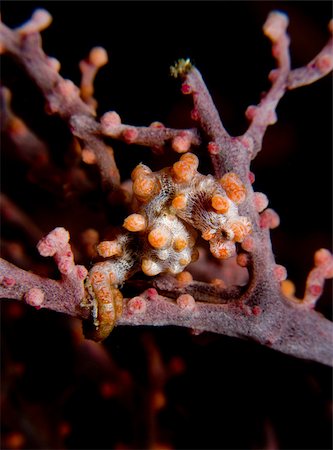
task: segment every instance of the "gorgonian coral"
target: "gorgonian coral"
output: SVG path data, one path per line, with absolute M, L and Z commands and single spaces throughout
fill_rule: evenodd
M 40 242 L 38 248 L 42 256 L 53 256 L 62 276 L 61 280 L 55 281 L 32 274 L 1 260 L 0 296 L 23 300 L 31 305 L 53 309 L 88 320 L 93 326 L 88 335 L 97 340 L 104 339 L 115 325 L 177 325 L 251 339 L 280 351 L 331 364 L 332 323 L 312 309 L 321 293 L 325 279 L 332 277 L 333 258 L 328 250 L 322 249 L 315 254 L 315 267 L 308 277 L 304 299 L 295 299 L 285 268 L 276 264 L 271 246 L 269 230 L 279 225 L 279 216 L 269 206 L 265 194 L 253 190 L 254 177 L 249 165 L 260 150 L 266 129 L 276 122 L 276 107 L 286 91 L 314 82 L 329 73 L 333 67 L 332 38 L 307 66 L 291 69 L 287 30 L 288 18 L 284 13 L 271 12 L 264 26 L 264 32 L 271 41 L 277 68 L 268 75 L 272 86 L 262 97 L 259 105 L 247 107 L 248 129 L 240 136 L 234 137 L 227 132 L 198 69 L 188 59 L 177 62 L 170 71 L 172 75 L 182 79 L 182 93 L 193 98 L 192 119 L 197 126 L 189 129 L 173 129 L 156 122 L 145 128 L 124 124 L 116 112 L 110 111 L 98 118 L 93 83 L 98 68 L 107 62 L 106 52 L 100 47 L 94 48 L 86 60 L 80 63 L 82 75 L 80 87 L 60 75 L 60 63 L 44 53 L 41 47 L 40 31 L 49 25 L 51 18 L 47 11 L 37 10 L 29 22 L 13 30 L 0 23 L 1 50 L 19 62 L 44 96 L 48 113 L 57 115 L 68 125 L 73 137 L 73 146 L 81 161 L 98 168 L 104 191 L 110 203 L 122 200 L 125 207 L 131 211 L 113 238 L 100 240 L 98 230 L 88 230 L 84 235 L 90 258 L 94 258 L 96 251 L 104 261 L 94 261 L 89 273 L 85 267 L 75 265 L 67 231 L 59 226 Z M 105 142 L 105 138 L 151 147 L 154 153 L 174 151 L 182 155 L 179 160 L 156 172 L 140 163 L 132 173 L 132 184 L 123 184 L 115 161 L 113 149 Z M 184 269 L 199 256 L 196 243 L 200 240 L 208 242 L 207 246 L 216 259 L 231 259 L 235 271 L 240 267 L 247 269 L 248 279 L 235 286 L 217 277 L 209 282 L 197 282 Z M 32 154 L 38 157 L 33 174 L 54 173 L 45 149 L 28 128 L 10 111 L 8 91 L 2 90 L 8 135 L 22 145 L 34 143 Z M 89 178 L 82 168 L 76 166 L 58 176 L 68 184 L 75 182 L 89 190 Z M 201 151 L 206 147 L 211 159 L 212 175 L 200 173 L 199 160 L 195 153 L 199 145 Z M 122 288 L 139 272 L 149 276 L 136 281 L 136 296 L 122 298 Z M 15 217 L 24 227 L 29 221 L 18 211 Z M 13 209 L 9 200 L 5 200 L 8 209 Z

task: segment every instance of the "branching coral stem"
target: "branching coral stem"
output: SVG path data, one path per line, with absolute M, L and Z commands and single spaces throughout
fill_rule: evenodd
M 183 312 L 174 300 L 160 295 L 153 289 L 149 289 L 140 295 L 146 299 L 146 307 L 142 313 L 133 314 L 131 308 L 127 308 L 130 299 L 124 299 L 124 312 L 116 325 L 182 326 L 202 331 L 207 331 L 242 338 L 251 339 L 278 351 L 298 357 L 317 361 L 328 365 L 332 364 L 331 352 L 332 348 L 332 323 L 314 311 L 309 311 L 300 306 L 296 307 L 273 289 L 266 285 L 266 292 L 260 294 L 261 298 L 272 299 L 271 307 L 263 313 L 261 307 L 249 306 L 252 300 L 257 302 L 259 297 L 255 292 L 248 301 L 246 306 L 242 301 L 219 304 L 196 302 L 194 310 L 189 313 Z M 0 298 L 17 299 L 26 301 L 26 293 L 36 287 L 45 293 L 43 307 L 83 319 L 89 319 L 90 310 L 81 307 L 82 293 L 69 288 L 68 283 L 46 279 L 20 269 L 0 258 L 0 273 L 7 273 L 6 278 L 2 278 L 0 285 Z
M 118 325 L 180 326 L 202 331 L 208 331 L 236 337 L 250 339 L 276 350 L 301 358 L 317 361 L 332 366 L 332 325 L 330 321 L 321 317 L 316 312 L 308 313 L 301 309 L 294 309 L 282 297 L 277 296 L 276 292 L 271 291 L 264 294 L 268 297 L 273 294 L 276 305 L 261 315 L 255 307 L 245 307 L 241 301 L 238 305 L 232 303 L 220 305 L 196 302 L 195 310 L 190 313 L 182 314 L 177 303 L 161 296 L 157 296 L 149 302 L 146 311 L 142 314 L 133 315 L 126 310 L 126 305 L 124 305 L 124 315 L 118 320 Z
M 248 285 L 236 288 L 217 287 L 187 279 L 186 285 L 180 286 L 176 278 L 162 276 L 152 282 L 160 294 L 153 287 L 132 298 L 122 300 L 124 313 L 121 317 L 115 316 L 116 325 L 174 325 L 251 339 L 287 354 L 332 365 L 333 325 L 313 309 L 324 285 L 324 280 L 332 276 L 333 257 L 325 248 L 316 253 L 315 266 L 308 277 L 304 302 L 291 298 L 281 290 L 280 282 L 285 278 L 284 268 L 276 265 L 272 250 L 269 229 L 278 225 L 278 214 L 267 208 L 267 202 L 262 194 L 254 193 L 250 181 L 250 162 L 261 148 L 262 140 L 268 125 L 275 123 L 275 109 L 285 91 L 314 81 L 325 75 L 333 66 L 330 42 L 306 68 L 290 70 L 289 51 L 289 38 L 286 33 L 287 19 L 284 14 L 274 12 L 269 15 L 263 30 L 273 43 L 273 54 L 279 66 L 270 76 L 273 85 L 257 107 L 248 107 L 249 128 L 243 136 L 231 137 L 225 129 L 199 71 L 187 61 L 181 60 L 171 72 L 183 78 L 183 93 L 192 94 L 194 102 L 194 114 L 209 141 L 208 148 L 217 180 L 212 178 L 211 185 L 219 183 L 239 208 L 240 218 L 228 232 L 232 232 L 232 247 L 237 248 L 239 265 L 248 267 L 250 277 Z M 9 53 L 18 60 L 43 93 L 49 112 L 58 114 L 68 123 L 74 136 L 81 140 L 85 149 L 94 153 L 104 183 L 111 189 L 119 185 L 120 179 L 112 151 L 102 140 L 101 134 L 143 145 L 163 145 L 167 139 L 172 139 L 172 148 L 180 153 L 187 152 L 190 145 L 199 143 L 199 133 L 194 130 L 173 130 L 156 127 L 134 127 L 122 124 L 118 115 L 112 112 L 105 115 L 100 124 L 95 120 L 95 110 L 80 99 L 80 91 L 72 82 L 61 77 L 55 64 L 42 51 L 39 30 L 48 25 L 48 15 L 36 14 L 31 22 L 13 31 L 0 23 L 1 49 Z M 61 274 L 61 281 L 46 279 L 20 269 L 0 259 L 0 298 L 21 300 L 37 308 L 44 307 L 84 319 L 90 318 L 103 300 L 106 310 L 109 298 L 103 295 L 127 279 L 110 270 L 117 264 L 116 258 L 108 264 L 98 263 L 90 270 L 95 276 L 96 297 L 94 306 L 90 303 L 89 290 L 83 283 L 88 274 L 84 266 L 75 266 L 72 251 L 69 244 L 69 234 L 64 228 L 57 228 L 39 242 L 38 249 L 41 256 L 53 256 Z M 152 226 L 160 219 L 157 206 L 160 199 L 157 195 L 163 178 L 169 195 L 175 185 L 183 187 L 194 179 L 207 183 L 208 177 L 197 175 L 198 158 L 190 153 L 185 153 L 177 162 L 157 179 L 147 166 L 139 165 L 133 178 L 133 192 L 152 214 Z M 171 267 L 164 257 L 164 245 L 169 245 L 173 237 L 165 223 L 160 222 L 160 227 L 147 229 L 149 245 L 144 248 L 146 253 L 160 256 L 159 266 L 153 259 L 142 259 L 142 271 L 150 277 L 163 272 L 164 267 Z M 212 230 L 200 229 L 205 212 L 223 213 L 220 187 L 201 214 L 194 220 L 196 208 L 189 209 L 189 216 L 182 217 L 182 210 L 186 211 L 187 201 L 180 190 L 172 201 L 172 205 L 181 219 L 187 218 L 192 226 L 202 232 L 202 237 L 213 242 Z M 143 232 L 147 226 L 144 215 L 131 214 L 124 223 L 124 228 L 133 233 Z M 171 254 L 189 251 L 181 247 L 182 241 L 176 241 Z M 249 228 L 245 234 L 247 240 L 239 239 L 246 224 Z M 182 233 L 187 236 L 183 222 L 178 222 Z M 129 252 L 127 263 L 138 252 Z M 186 259 L 178 258 L 182 266 L 188 263 Z M 99 246 L 102 256 L 106 252 Z M 97 272 L 102 267 L 106 272 Z M 142 219 L 138 226 L 138 216 Z
M 47 103 L 46 106 L 48 111 L 53 114 L 57 114 L 68 123 L 73 116 L 77 117 L 76 124 L 76 128 L 72 130 L 74 135 L 81 139 L 84 147 L 92 148 L 95 154 L 97 163 L 100 169 L 104 186 L 108 189 L 113 189 L 119 185 L 120 181 L 120 176 L 112 153 L 107 150 L 106 146 L 101 138 L 91 134 L 91 129 L 86 128 L 87 120 L 95 123 L 93 111 L 80 97 L 79 89 L 70 81 L 61 77 L 52 61 L 43 51 L 41 47 L 41 38 L 39 32 L 25 33 L 20 33 L 10 29 L 0 22 L 0 38 L 3 51 L 10 53 L 22 66 L 41 91 Z M 104 169 L 108 166 L 108 170 Z
M 41 307 L 76 317 L 84 318 L 88 318 L 90 314 L 89 310 L 82 308 L 80 304 L 84 296 L 83 283 L 78 285 L 68 278 L 58 281 L 42 277 L 32 273 L 23 270 L 10 263 L 5 260 L 0 258 L 0 273 L 5 275 L 1 277 L 0 284 L 0 298 L 14 299 L 26 302 L 26 295 L 32 289 L 40 289 L 44 294 L 44 301 Z

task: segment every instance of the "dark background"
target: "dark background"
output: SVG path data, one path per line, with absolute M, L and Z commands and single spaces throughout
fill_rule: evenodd
M 12 302 L 2 306 L 2 448 L 148 448 L 152 441 L 165 444 L 157 448 L 226 448 L 308 449 L 331 448 L 331 370 L 318 364 L 297 360 L 250 343 L 208 334 L 194 336 L 187 330 L 172 328 L 149 329 L 121 328 L 115 330 L 101 348 L 78 339 L 78 323 L 49 311 L 36 311 Z M 261 30 L 269 11 L 279 9 L 289 13 L 292 66 L 297 67 L 310 61 L 328 40 L 327 24 L 332 15 L 332 2 L 17 2 L 3 1 L 1 5 L 2 20 L 13 28 L 25 21 L 36 7 L 46 8 L 53 16 L 53 24 L 42 33 L 44 50 L 61 61 L 61 74 L 79 84 L 78 63 L 93 46 L 100 45 L 108 49 L 110 61 L 98 74 L 95 95 L 99 103 L 99 114 L 115 109 L 126 124 L 147 125 L 157 120 L 174 127 L 193 126 L 188 114 L 191 106 L 190 99 L 181 95 L 178 81 L 169 77 L 169 67 L 180 57 L 190 58 L 201 72 L 214 99 L 226 128 L 235 136 L 245 131 L 244 111 L 248 105 L 258 103 L 261 91 L 269 88 L 267 76 L 274 65 L 269 42 Z M 288 93 L 278 106 L 278 123 L 267 130 L 262 151 L 251 167 L 256 175 L 255 190 L 264 191 L 281 218 L 281 226 L 271 233 L 277 263 L 287 266 L 288 277 L 296 282 L 298 296 L 302 296 L 306 275 L 311 268 L 315 250 L 322 247 L 331 249 L 332 213 L 332 77 L 328 77 L 314 84 Z M 1 189 L 33 218 L 46 233 L 56 226 L 64 226 L 70 230 L 73 242 L 77 239 L 75 233 L 89 227 L 97 227 L 99 212 L 93 205 L 91 196 L 65 199 L 28 183 L 25 167 L 3 148 Z M 13 90 L 13 108 L 50 147 L 55 162 L 61 167 L 69 137 L 65 126 L 55 118 L 43 114 L 43 101 L 33 86 L 7 57 L 3 57 L 2 67 L 3 83 Z M 138 162 L 154 163 L 148 150 L 114 143 L 115 154 L 124 180 Z M 324 294 L 317 307 L 327 317 L 331 317 L 331 285 L 327 282 Z M 151 400 L 154 389 L 163 393 L 166 402 L 156 415 L 152 413 Z M 15 231 L 3 223 L 2 232 L 5 239 L 14 239 Z M 151 376 L 155 362 L 163 375 Z M 13 446 L 13 435 L 22 437 L 20 446 Z M 27 251 L 38 261 L 30 242 Z M 103 390 L 104 385 L 113 386 L 113 392 Z

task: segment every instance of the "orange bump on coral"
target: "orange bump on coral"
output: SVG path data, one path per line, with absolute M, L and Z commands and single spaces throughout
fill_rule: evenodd
M 85 162 L 87 164 L 95 164 L 96 162 L 96 157 L 94 152 L 93 151 L 93 150 L 86 148 L 85 147 L 82 151 L 81 155 L 83 162 Z
M 178 194 L 172 201 L 172 206 L 176 209 L 183 209 L 186 207 L 187 203 L 187 199 L 185 195 L 183 194 Z
M 238 205 L 242 203 L 245 199 L 246 195 L 246 190 L 245 186 L 237 175 L 232 172 L 228 172 L 220 179 L 220 183 L 227 195 L 232 201 Z
M 282 294 L 286 296 L 289 300 L 297 301 L 301 301 L 295 297 L 296 287 L 294 283 L 291 280 L 287 279 L 286 280 L 282 280 L 281 285 L 281 290 Z
M 210 250 L 211 252 L 216 258 L 221 259 L 225 259 L 229 258 L 234 255 L 236 250 L 235 245 L 233 242 L 229 241 L 222 242 L 222 243 L 213 241 L 215 242 L 210 242 Z
M 196 305 L 195 299 L 189 294 L 181 294 L 177 299 L 177 304 L 182 310 L 190 312 L 194 310 Z
M 259 221 L 261 229 L 262 228 L 268 228 L 273 229 L 279 226 L 280 222 L 280 220 L 279 216 L 273 209 L 269 208 L 265 209 L 260 215 Z
M 236 260 L 237 264 L 241 267 L 245 267 L 248 266 L 249 262 L 249 255 L 245 253 L 240 253 L 239 255 L 238 253 Z
M 144 216 L 140 214 L 131 214 L 124 220 L 123 227 L 127 229 L 129 231 L 136 232 L 145 230 L 147 225 L 146 220 Z
M 135 178 L 133 185 L 133 192 L 138 199 L 144 202 L 148 201 L 156 191 L 157 189 L 157 181 L 154 177 L 154 176 L 149 175 L 141 174 Z
M 136 166 L 133 170 L 131 174 L 131 178 L 134 182 L 135 180 L 135 179 L 141 176 L 143 176 L 148 175 L 152 173 L 151 169 L 147 166 L 141 163 L 140 164 Z
M 212 207 L 219 213 L 224 214 L 228 211 L 229 207 L 229 202 L 227 198 L 226 197 L 219 194 L 214 194 L 211 200 Z
M 234 236 L 233 237 L 234 242 L 242 242 L 247 235 L 251 232 L 251 224 L 249 220 L 245 217 L 239 217 L 238 219 L 230 223 L 230 228 Z
M 123 130 L 122 135 L 122 136 L 126 143 L 130 144 L 134 142 L 137 138 L 138 136 L 138 132 L 136 128 L 128 126 L 127 128 Z
M 176 275 L 176 278 L 179 283 L 183 285 L 185 285 L 190 284 L 193 280 L 193 278 L 190 272 L 186 271 L 183 271 Z
M 157 129 L 164 129 L 165 127 L 166 126 L 162 123 L 158 121 L 156 121 L 152 122 L 149 126 L 149 127 Z
M 112 129 L 117 126 L 121 125 L 121 119 L 119 115 L 119 114 L 114 111 L 108 111 L 110 112 L 106 112 L 101 118 L 100 121 L 102 126 L 103 132 L 107 132 L 108 129 Z
M 151 246 L 157 249 L 160 249 L 166 247 L 169 243 L 171 239 L 171 235 L 170 231 L 163 227 L 158 227 L 160 228 L 153 228 L 148 235 L 148 240 Z
M 89 54 L 89 61 L 91 64 L 97 68 L 99 68 L 106 64 L 108 61 L 108 55 L 106 51 L 103 47 L 97 46 L 99 47 L 96 47 L 92 48 Z
M 186 153 L 180 157 L 180 161 L 182 161 L 186 162 L 195 170 L 198 168 L 199 164 L 199 160 L 197 156 L 195 154 L 191 153 Z
M 31 288 L 26 292 L 24 297 L 26 302 L 26 303 L 37 308 L 40 308 L 44 301 L 45 295 L 42 289 L 38 288 Z
M 179 161 L 173 164 L 173 176 L 176 182 L 185 183 L 189 183 L 195 174 L 196 170 L 193 165 L 193 164 L 185 160 Z
M 130 314 L 144 314 L 147 308 L 147 304 L 146 300 L 143 297 L 137 296 L 130 299 L 127 304 L 127 309 Z
M 162 270 L 162 269 L 159 264 L 158 264 L 152 260 L 147 258 L 143 258 L 141 267 L 142 267 L 143 274 L 144 273 L 149 276 L 153 276 L 159 274 Z
M 97 250 L 100 256 L 107 258 L 113 256 L 120 256 L 122 253 L 122 249 L 120 243 L 115 240 L 113 241 L 103 241 L 97 245 Z
M 252 236 L 246 236 L 241 245 L 243 249 L 244 250 L 248 252 L 252 252 L 254 249 L 254 240 Z
M 178 153 L 183 153 L 188 151 L 191 145 L 191 140 L 189 136 L 184 136 L 178 135 L 180 136 L 176 136 L 172 141 L 172 149 Z
M 48 64 L 54 71 L 59 72 L 61 68 L 61 64 L 60 61 L 53 57 L 48 57 L 47 62 Z
M 50 25 L 52 21 L 52 17 L 50 13 L 46 10 L 41 8 L 39 8 L 34 11 L 30 20 L 24 23 L 21 27 L 17 28 L 17 32 L 21 34 L 28 34 L 40 32 L 46 28 Z
M 263 28 L 264 34 L 270 38 L 274 42 L 278 41 L 286 30 L 289 20 L 287 15 L 281 12 L 277 11 L 272 11 L 268 16 L 264 24 Z
M 216 230 L 210 229 L 206 230 L 202 233 L 202 238 L 205 240 L 210 240 L 215 236 L 216 232 Z
M 285 281 L 287 277 L 287 271 L 285 267 L 281 265 L 277 264 L 276 264 L 273 269 L 273 273 L 276 280 L 280 282 Z
M 213 278 L 210 282 L 210 284 L 219 288 L 223 288 L 222 289 L 226 288 L 226 284 L 223 279 L 217 278 Z
M 315 266 L 320 266 L 324 264 L 328 264 L 332 259 L 332 255 L 329 250 L 323 248 L 316 251 L 314 257 Z
M 182 238 L 176 238 L 173 243 L 173 249 L 178 252 L 179 252 L 185 249 L 188 245 L 188 241 L 186 239 Z
M 190 257 L 184 257 L 179 259 L 179 264 L 182 266 L 187 266 L 189 263 L 190 265 L 191 259 Z
M 254 195 L 254 199 L 253 197 L 254 204 L 256 211 L 260 213 L 261 212 L 266 208 L 267 208 L 269 202 L 267 196 L 263 193 L 259 192 L 255 192 Z

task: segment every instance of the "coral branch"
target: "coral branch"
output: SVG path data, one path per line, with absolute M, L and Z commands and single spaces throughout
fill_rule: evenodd
M 155 122 L 149 127 L 139 127 L 122 124 L 119 115 L 114 112 L 108 112 L 103 115 L 101 119 L 102 131 L 103 134 L 112 138 L 122 140 L 128 144 L 135 144 L 144 146 L 155 147 L 163 146 L 168 141 L 172 141 L 179 137 L 188 139 L 188 146 L 186 150 L 188 150 L 191 145 L 196 146 L 200 145 L 200 138 L 196 129 L 182 130 L 177 130 L 164 127 L 163 125 Z
M 36 224 L 32 221 L 28 215 L 19 208 L 4 194 L 0 194 L 0 212 L 2 217 L 2 221 L 8 222 L 21 228 L 26 234 L 34 243 L 40 240 L 43 235 L 42 230 L 40 230 Z
M 74 116 L 78 117 L 75 122 L 76 127 L 72 127 L 73 134 L 81 139 L 84 147 L 90 148 L 95 154 L 96 162 L 100 168 L 104 186 L 108 189 L 113 189 L 120 184 L 120 176 L 114 160 L 113 153 L 109 151 L 101 138 L 91 133 L 94 128 L 94 110 L 80 98 L 80 91 L 72 82 L 61 77 L 58 72 L 60 65 L 55 63 L 54 59 L 48 57 L 41 48 L 41 38 L 33 20 L 20 28 L 12 31 L 0 21 L 0 37 L 1 49 L 3 53 L 10 53 L 23 67 L 27 73 L 41 91 L 46 100 L 47 111 L 52 114 L 57 114 L 68 123 Z M 43 16 L 44 10 L 38 10 L 33 17 Z
M 287 88 L 290 90 L 303 86 L 308 85 L 318 80 L 326 75 L 333 70 L 333 39 L 331 35 L 331 37 L 328 42 L 317 56 L 309 62 L 306 66 L 299 68 L 293 70 L 289 73 L 287 83 Z M 333 20 L 331 20 L 329 26 L 329 30 L 331 34 L 333 33 Z
M 270 77 L 272 81 L 272 87 L 262 100 L 258 106 L 251 106 L 247 109 L 246 114 L 251 123 L 246 133 L 246 137 L 253 139 L 254 145 L 252 157 L 254 157 L 261 148 L 262 143 L 262 139 L 268 126 L 276 123 L 277 118 L 275 111 L 278 103 L 284 94 L 286 89 L 287 79 L 290 69 L 289 42 L 289 38 L 286 33 L 288 23 L 288 19 L 285 14 L 278 12 L 271 12 L 263 28 L 265 34 L 269 37 L 272 42 L 272 52 L 277 61 L 278 67 L 275 71 L 271 72 Z
M 323 289 L 324 280 L 333 276 L 332 255 L 323 249 L 315 254 L 315 268 L 310 272 L 303 301 L 298 301 L 286 291 L 286 268 L 276 264 L 271 245 L 269 230 L 279 225 L 279 216 L 268 205 L 268 198 L 262 193 L 253 191 L 250 163 L 261 148 L 263 136 L 268 126 L 276 121 L 276 107 L 286 90 L 314 81 L 327 73 L 333 67 L 329 43 L 305 69 L 290 70 L 289 41 L 286 31 L 288 18 L 278 11 L 270 14 L 264 26 L 264 33 L 272 40 L 272 49 L 278 68 L 269 75 L 273 85 L 257 107 L 250 106 L 246 113 L 251 125 L 243 136 L 231 137 L 226 130 L 200 73 L 188 60 L 180 60 L 171 70 L 172 75 L 183 78 L 182 93 L 193 95 L 194 107 L 192 113 L 207 138 L 215 176 L 198 173 L 199 158 L 188 150 L 201 143 L 198 129 L 174 130 L 155 123 L 148 127 L 123 125 L 117 112 L 107 112 L 98 123 L 95 119 L 96 104 L 93 98 L 93 80 L 97 69 L 105 60 L 105 54 L 100 50 L 81 66 L 83 77 L 80 90 L 69 80 L 64 79 L 58 74 L 59 64 L 45 55 L 41 48 L 39 31 L 50 23 L 50 15 L 38 10 L 29 22 L 13 31 L 0 23 L 1 49 L 18 60 L 43 93 L 50 113 L 59 115 L 68 125 L 81 144 L 83 161 L 98 165 L 104 185 L 110 190 L 120 185 L 120 176 L 114 160 L 113 150 L 104 143 L 102 135 L 141 145 L 160 147 L 169 142 L 173 150 L 184 154 L 172 165 L 154 173 L 147 165 L 139 164 L 132 173 L 132 213 L 125 218 L 122 229 L 112 240 L 106 239 L 98 243 L 98 232 L 91 229 L 85 243 L 90 257 L 97 253 L 106 261 L 94 263 L 88 275 L 86 267 L 75 265 L 67 230 L 58 227 L 38 242 L 40 255 L 53 257 L 61 274 L 61 281 L 45 279 L 22 270 L 3 260 L 0 264 L 0 297 L 22 300 L 37 308 L 45 307 L 85 319 L 94 326 L 91 337 L 96 340 L 105 339 L 115 325 L 174 325 L 251 339 L 284 353 L 332 365 L 333 324 L 312 309 Z M 234 258 L 232 268 L 240 267 L 248 273 L 248 283 L 241 286 L 226 285 L 221 279 L 211 284 L 195 281 L 184 269 L 199 257 L 196 243 L 199 233 L 216 259 Z M 125 282 L 140 271 L 147 277 L 161 276 L 148 283 L 155 287 L 123 300 L 120 290 Z
M 93 98 L 94 90 L 94 81 L 97 74 L 98 70 L 108 62 L 108 57 L 107 53 L 105 49 L 101 47 L 94 47 L 90 52 L 87 58 L 81 61 L 79 65 L 82 75 L 81 79 L 80 90 L 81 97 L 84 102 L 92 107 L 94 111 L 96 111 L 97 105 L 97 101 Z
M 297 357 L 314 360 L 332 366 L 332 350 L 333 334 L 332 323 L 315 312 L 311 312 L 295 307 L 280 294 L 268 288 L 261 298 L 271 299 L 272 303 L 265 309 L 264 305 L 260 306 L 256 305 L 250 306 L 252 300 L 258 303 L 258 297 L 249 298 L 246 304 L 241 301 L 217 305 L 204 303 L 197 301 L 193 308 L 184 308 L 181 301 L 176 302 L 162 296 L 158 295 L 156 291 L 149 289 L 139 296 L 145 302 L 145 306 L 134 313 L 131 301 L 125 299 L 123 316 L 118 320 L 117 325 L 127 325 L 178 326 L 191 328 L 200 331 L 208 331 L 241 338 L 252 339 L 271 348 Z
M 0 298 L 4 298 L 22 300 L 29 304 L 38 308 L 46 308 L 78 317 L 88 317 L 90 314 L 81 307 L 81 303 L 85 297 L 84 279 L 86 278 L 87 272 L 84 266 L 75 265 L 71 248 L 69 244 L 69 233 L 63 228 L 60 227 L 55 229 L 38 243 L 38 250 L 42 256 L 53 256 L 61 274 L 61 280 L 57 281 L 41 277 L 18 268 L 4 260 L 0 258 Z
M 45 169 L 49 164 L 49 153 L 46 144 L 37 137 L 17 115 L 14 114 L 10 106 L 11 100 L 11 92 L 5 87 L 1 87 L 0 91 L 1 113 L 1 130 L 8 135 L 10 139 L 13 143 L 20 159 L 29 165 L 34 173 L 41 169 L 45 170 Z
M 301 306 L 307 309 L 313 309 L 315 306 L 323 291 L 324 284 L 326 279 L 333 278 L 333 255 L 326 249 L 319 249 L 314 256 L 314 267 L 307 276 L 305 291 L 303 299 L 299 299 L 294 295 L 296 290 L 294 284 L 289 280 L 284 279 L 282 285 L 282 291 L 286 297 Z
M 199 71 L 188 62 L 182 60 L 171 69 L 173 76 L 179 76 L 183 79 L 182 92 L 186 94 L 192 94 L 194 105 L 194 114 L 200 125 L 208 137 L 210 141 L 208 148 L 212 160 L 215 176 L 219 178 L 230 169 L 228 162 L 224 159 L 226 155 L 237 154 L 234 141 L 227 132 L 222 124 L 217 110 Z

